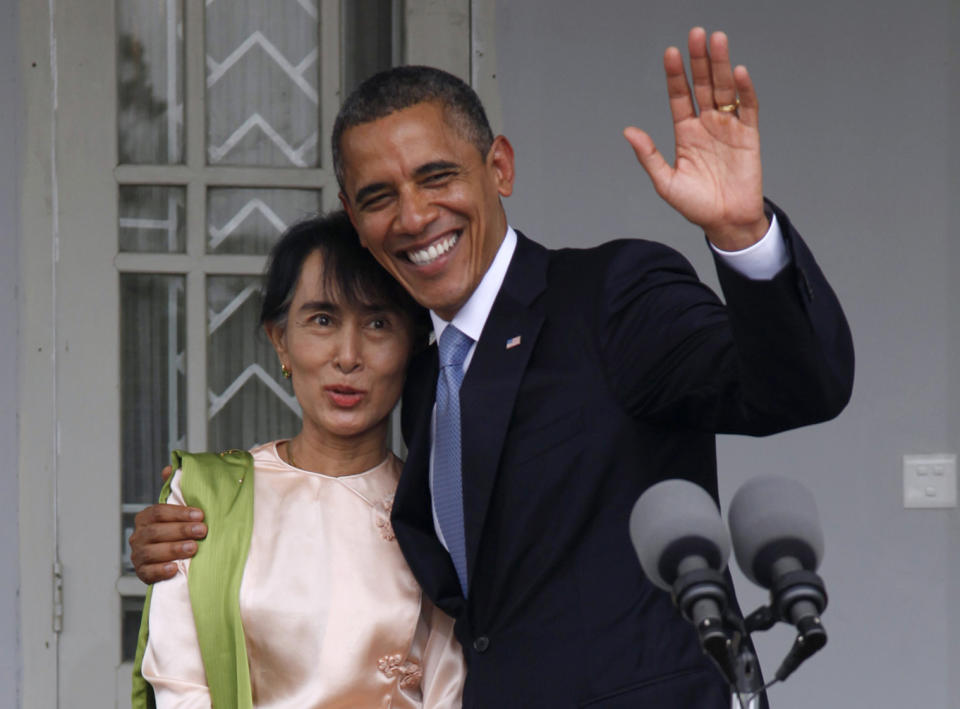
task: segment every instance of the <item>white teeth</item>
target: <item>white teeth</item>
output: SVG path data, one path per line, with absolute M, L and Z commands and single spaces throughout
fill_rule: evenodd
M 407 255 L 410 261 L 417 265 L 425 265 L 432 262 L 450 250 L 456 243 L 459 238 L 460 234 L 456 233 L 426 248 L 415 251 L 408 251 Z

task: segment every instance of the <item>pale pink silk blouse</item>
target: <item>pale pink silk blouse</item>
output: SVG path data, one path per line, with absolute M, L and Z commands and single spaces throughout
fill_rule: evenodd
M 453 620 L 437 609 L 423 596 L 399 549 L 390 524 L 390 509 L 402 464 L 391 454 L 376 468 L 351 476 L 331 477 L 295 468 L 280 459 L 275 442 L 254 448 L 255 484 L 253 533 L 239 596 L 255 706 L 274 709 L 348 709 L 367 707 L 405 709 L 460 707 L 465 670 L 461 650 L 453 634 Z M 211 707 L 187 587 L 189 560 L 180 562 L 177 576 L 154 586 L 149 619 L 149 638 L 142 666 L 143 675 L 154 687 L 158 709 Z M 184 505 L 177 471 L 168 502 Z

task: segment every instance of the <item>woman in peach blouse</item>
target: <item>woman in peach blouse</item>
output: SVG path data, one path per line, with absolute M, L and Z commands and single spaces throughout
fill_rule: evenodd
M 452 633 L 452 620 L 429 603 L 406 566 L 390 527 L 391 500 L 402 467 L 385 443 L 389 416 L 401 393 L 406 366 L 414 349 L 425 345 L 429 325 L 426 315 L 362 248 L 345 214 L 339 213 L 298 223 L 272 249 L 260 319 L 303 410 L 301 431 L 292 439 L 272 442 L 253 448 L 253 522 L 239 589 L 239 610 L 253 706 L 296 709 L 344 707 L 459 708 L 464 674 L 463 655 Z M 210 707 L 212 700 L 188 586 L 191 560 L 184 560 L 173 578 L 153 585 L 148 618 L 148 633 L 138 668 L 151 687 L 157 707 Z M 182 492 L 184 469 L 177 469 L 171 482 L 168 503 L 186 504 Z

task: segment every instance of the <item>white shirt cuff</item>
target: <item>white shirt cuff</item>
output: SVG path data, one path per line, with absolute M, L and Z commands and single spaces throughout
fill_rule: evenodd
M 770 226 L 767 232 L 761 240 L 744 249 L 735 251 L 722 251 L 710 243 L 712 250 L 731 268 L 747 278 L 754 280 L 772 280 L 789 262 L 790 258 L 775 214 L 771 214 L 770 219 Z

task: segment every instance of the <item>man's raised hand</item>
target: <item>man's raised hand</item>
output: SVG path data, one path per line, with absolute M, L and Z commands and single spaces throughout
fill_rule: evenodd
M 663 56 L 675 138 L 675 165 L 668 164 L 647 133 L 635 127 L 627 127 L 623 132 L 650 177 L 658 194 L 688 220 L 701 227 L 715 247 L 729 251 L 743 249 L 761 239 L 770 226 L 764 213 L 757 99 L 752 82 L 745 67 L 731 68 L 727 36 L 721 32 L 712 33 L 708 51 L 706 31 L 698 26 L 690 31 L 688 40 L 693 87 L 692 94 L 685 71 L 681 52 L 675 47 L 668 48 Z

